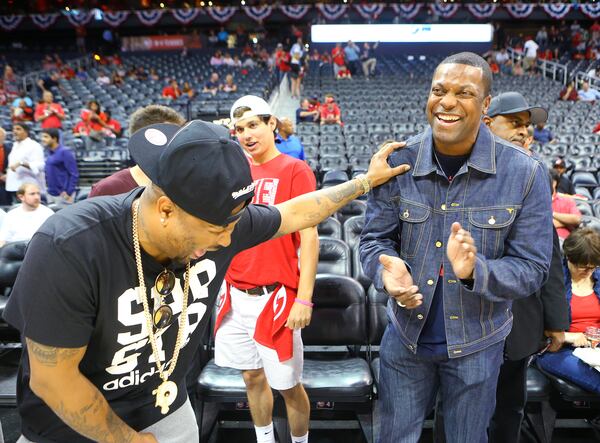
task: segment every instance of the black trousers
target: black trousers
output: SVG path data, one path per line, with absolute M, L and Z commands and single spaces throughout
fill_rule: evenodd
M 489 426 L 489 443 L 518 443 L 520 438 L 521 425 L 524 417 L 524 411 L 527 399 L 527 369 L 530 356 L 524 359 L 513 361 L 509 360 L 505 360 L 501 367 L 498 381 L 496 399 L 496 409 Z

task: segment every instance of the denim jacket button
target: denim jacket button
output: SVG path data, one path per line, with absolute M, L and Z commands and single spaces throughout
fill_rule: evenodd
M 417 314 L 417 319 L 422 320 L 424 317 L 422 314 Z
M 436 241 L 435 246 L 438 248 L 442 247 L 443 243 L 440 241 Z
M 412 351 L 414 351 L 414 346 L 412 345 L 408 345 L 408 348 Z
M 446 204 L 442 204 L 441 207 L 441 209 L 445 211 L 446 209 Z
M 432 284 L 433 286 L 434 281 L 432 279 L 428 279 L 430 280 L 427 280 L 427 284 L 431 286 Z

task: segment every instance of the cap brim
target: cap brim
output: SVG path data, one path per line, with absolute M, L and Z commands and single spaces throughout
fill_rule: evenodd
M 134 161 L 150 179 L 153 183 L 157 183 L 158 179 L 158 172 L 161 155 L 175 135 L 182 127 L 172 124 L 161 123 L 144 127 L 133 134 L 128 143 L 128 149 Z
M 548 118 L 548 113 L 546 109 L 539 107 L 534 106 L 532 107 L 524 107 L 516 108 L 500 112 L 498 112 L 491 114 L 487 114 L 491 117 L 498 115 L 505 115 L 516 114 L 522 112 L 528 111 L 530 114 L 530 120 L 531 124 L 535 125 L 539 123 L 545 123 Z

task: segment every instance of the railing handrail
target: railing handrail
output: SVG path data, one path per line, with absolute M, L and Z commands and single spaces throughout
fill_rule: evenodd
M 561 82 L 564 85 L 566 85 L 569 73 L 567 65 L 560 63 L 556 61 L 546 60 L 540 60 L 539 58 L 535 60 L 538 67 L 542 72 L 544 76 L 551 74 L 553 80 L 557 80 L 557 74 L 562 72 L 563 76 Z M 524 53 L 523 51 L 518 51 L 513 48 L 508 47 L 506 51 L 510 54 L 511 62 L 514 64 L 517 59 L 522 57 Z

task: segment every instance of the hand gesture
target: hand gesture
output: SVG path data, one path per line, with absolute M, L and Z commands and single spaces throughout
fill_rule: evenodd
M 372 156 L 366 176 L 372 188 L 387 182 L 391 178 L 397 175 L 405 173 L 410 169 L 409 165 L 405 164 L 392 168 L 388 165 L 387 160 L 390 154 L 397 149 L 403 147 L 407 144 L 403 142 L 397 142 L 393 143 L 387 143 Z
M 549 345 L 547 350 L 550 352 L 556 352 L 561 349 L 562 346 L 565 341 L 565 335 L 564 331 L 559 331 L 545 330 L 544 333 L 545 336 L 551 339 L 551 343 Z
M 409 309 L 413 309 L 421 305 L 423 296 L 418 291 L 418 287 L 413 284 L 413 280 L 403 260 L 399 258 L 386 255 L 380 255 L 379 260 L 383 266 L 382 275 L 382 280 L 385 288 L 389 295 L 395 299 L 399 306 Z
M 477 250 L 473 239 L 468 231 L 464 230 L 458 222 L 454 222 L 451 227 L 451 233 L 447 242 L 447 255 L 457 279 L 472 279 L 473 275 Z
M 312 315 L 312 308 L 299 303 L 294 303 L 291 309 L 285 326 L 293 330 L 296 329 L 301 329 L 309 325 Z
M 569 340 L 573 346 L 578 347 L 588 347 L 591 345 L 590 344 L 586 337 L 583 333 L 572 333 L 571 339 Z

